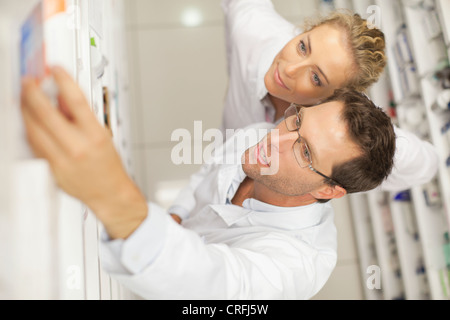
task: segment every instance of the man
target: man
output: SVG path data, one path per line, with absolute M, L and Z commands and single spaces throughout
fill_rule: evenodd
M 179 215 L 183 226 L 177 224 L 164 210 L 146 200 L 125 171 L 109 136 L 91 112 L 88 104 L 79 88 L 64 70 L 55 67 L 53 74 L 59 90 L 59 110 L 54 108 L 32 80 L 23 79 L 22 110 L 30 143 L 36 154 L 48 160 L 59 186 L 68 193 L 84 202 L 102 223 L 105 229 L 101 246 L 103 267 L 116 279 L 142 297 L 152 299 L 307 299 L 315 295 L 328 279 L 336 263 L 336 233 L 331 205 L 327 201 L 349 193 L 369 190 L 379 185 L 392 170 L 395 147 L 395 135 L 389 118 L 363 95 L 352 91 L 341 91 L 320 105 L 310 108 L 293 105 L 286 111 L 285 119 L 261 141 L 246 150 L 231 150 L 243 156 L 238 163 L 226 164 L 216 161 L 204 166 L 182 193 L 172 213 Z M 229 152 L 229 144 L 225 144 L 222 152 Z

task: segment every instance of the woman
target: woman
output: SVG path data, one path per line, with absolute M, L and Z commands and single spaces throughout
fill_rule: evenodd
M 270 0 L 223 0 L 222 5 L 225 15 L 229 86 L 225 101 L 223 117 L 223 129 L 236 129 L 260 122 L 277 123 L 291 103 L 310 106 L 317 104 L 332 94 L 338 88 L 349 87 L 363 92 L 377 81 L 386 66 L 385 45 L 384 35 L 379 29 L 369 27 L 367 22 L 358 15 L 336 12 L 321 20 L 306 25 L 303 32 L 280 16 L 275 10 Z M 395 169 L 382 186 L 386 191 L 400 191 L 428 182 L 436 174 L 438 166 L 437 152 L 432 145 L 419 139 L 415 135 L 396 128 L 397 144 Z

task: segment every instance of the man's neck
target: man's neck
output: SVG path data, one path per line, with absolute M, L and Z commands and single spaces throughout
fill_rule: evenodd
M 235 205 L 242 206 L 244 201 L 247 199 L 252 198 L 265 203 L 276 206 L 283 207 L 296 207 L 309 205 L 318 201 L 309 194 L 301 196 L 289 196 L 277 193 L 276 195 L 270 190 L 266 187 L 256 182 L 252 178 L 246 177 L 240 185 L 236 193 L 231 202 Z

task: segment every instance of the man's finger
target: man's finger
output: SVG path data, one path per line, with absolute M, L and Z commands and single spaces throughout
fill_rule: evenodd
M 54 143 L 58 143 L 61 148 L 68 148 L 68 142 L 73 141 L 80 136 L 75 131 L 72 124 L 60 113 L 32 79 L 24 79 L 22 83 L 22 112 L 27 115 L 28 119 L 32 121 L 33 128 L 39 127 L 46 132 L 48 136 L 54 140 Z
M 86 126 L 93 124 L 98 125 L 98 121 L 93 113 L 83 92 L 79 86 L 69 74 L 65 70 L 60 67 L 53 67 L 52 73 L 59 90 L 59 101 L 61 109 L 66 113 L 69 113 L 70 115 L 75 121 L 77 125 Z
M 24 122 L 28 141 L 33 151 L 38 158 L 43 158 L 47 159 L 51 164 L 56 160 L 61 158 L 63 154 L 59 145 L 54 139 L 49 132 L 48 132 L 40 125 L 32 114 L 29 108 L 24 108 L 22 105 L 22 115 Z

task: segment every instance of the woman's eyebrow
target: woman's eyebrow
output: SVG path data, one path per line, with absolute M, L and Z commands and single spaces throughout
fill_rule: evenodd
M 322 75 L 328 84 L 328 85 L 330 84 L 328 79 L 325 74 L 321 69 L 320 67 L 316 65 L 316 67 Z M 312 54 L 312 49 L 310 36 L 309 34 L 307 35 L 308 43 L 309 53 Z

